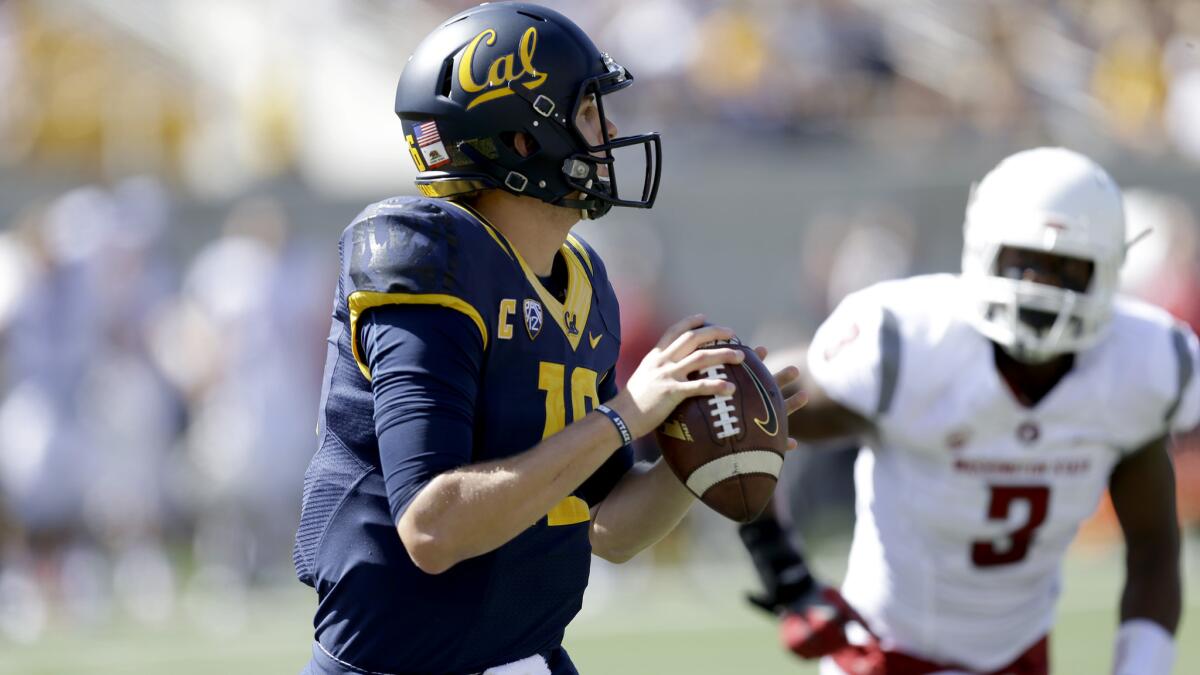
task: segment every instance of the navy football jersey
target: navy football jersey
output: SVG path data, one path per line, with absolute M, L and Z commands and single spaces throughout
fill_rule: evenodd
M 320 598 L 314 624 L 319 649 L 337 660 L 367 671 L 395 673 L 470 673 L 540 653 L 548 656 L 559 648 L 565 627 L 580 608 L 590 569 L 589 508 L 603 499 L 633 462 L 629 448 L 620 449 L 597 473 L 526 531 L 493 552 L 463 561 L 438 576 L 423 573 L 410 561 L 394 523 L 420 488 L 438 473 L 465 464 L 500 459 L 525 451 L 616 394 L 614 369 L 620 345 L 618 305 L 601 260 L 585 242 L 570 235 L 556 264 L 566 267 L 565 295 L 548 291 L 502 234 L 464 204 L 425 198 L 395 198 L 368 207 L 343 234 L 340 245 L 342 267 L 335 299 L 318 428 L 319 446 L 305 477 L 303 506 L 294 555 L 299 579 L 315 587 Z M 421 412 L 465 419 L 452 434 L 438 433 L 436 424 L 421 426 Z M 450 379 L 445 388 L 419 384 Z M 403 446 L 395 460 L 392 445 Z

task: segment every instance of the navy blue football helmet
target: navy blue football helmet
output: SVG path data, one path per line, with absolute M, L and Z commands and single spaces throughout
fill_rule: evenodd
M 610 138 L 602 98 L 631 85 L 634 77 L 600 50 L 580 28 L 561 14 L 532 3 L 503 2 L 480 5 L 448 19 L 421 42 L 408 62 L 398 84 L 395 107 L 418 170 L 416 185 L 425 196 L 458 197 L 486 189 L 502 189 L 563 207 L 581 210 L 586 218 L 597 219 L 614 206 L 651 208 L 658 192 L 661 163 L 661 141 L 658 133 Z M 645 151 L 645 172 L 639 198 L 623 198 L 617 185 L 613 150 L 641 145 Z M 604 141 L 591 145 L 575 124 L 577 110 L 594 95 Z M 532 152 L 524 157 L 512 145 L 517 131 L 533 139 Z

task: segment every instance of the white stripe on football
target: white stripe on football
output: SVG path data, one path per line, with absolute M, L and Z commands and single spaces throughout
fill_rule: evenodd
M 754 474 L 768 474 L 777 478 L 783 463 L 783 457 L 774 451 L 751 450 L 733 453 L 713 460 L 697 468 L 689 477 L 686 484 L 689 490 L 698 496 L 702 496 L 709 488 L 723 480 L 739 475 Z

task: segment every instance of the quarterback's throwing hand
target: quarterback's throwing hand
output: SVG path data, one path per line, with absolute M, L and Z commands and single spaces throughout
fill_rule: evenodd
M 644 358 L 629 379 L 624 389 L 609 405 L 622 415 L 635 439 L 650 432 L 658 425 L 686 398 L 697 396 L 730 395 L 736 390 L 734 384 L 724 379 L 712 378 L 689 379 L 690 374 L 719 365 L 740 363 L 745 357 L 739 350 L 727 348 L 698 349 L 703 345 L 716 341 L 733 339 L 734 333 L 730 328 L 704 325 L 704 315 L 693 315 L 668 328 L 656 346 Z

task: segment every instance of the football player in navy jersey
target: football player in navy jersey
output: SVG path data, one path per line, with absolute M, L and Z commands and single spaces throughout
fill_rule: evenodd
M 651 207 L 659 182 L 660 146 L 657 134 L 620 137 L 604 112 L 604 97 L 632 84 L 632 77 L 564 16 L 536 5 L 493 2 L 450 18 L 420 44 L 401 76 L 396 101 L 424 198 L 393 198 L 367 207 L 344 232 L 318 428 L 319 445 L 307 473 L 294 557 L 299 578 L 318 590 L 313 656 L 306 673 L 576 673 L 561 644 L 565 628 L 581 606 L 592 554 L 622 562 L 666 535 L 694 501 L 664 464 L 634 466 L 628 443 L 652 430 L 686 397 L 730 393 L 732 383 L 688 376 L 702 369 L 741 360 L 738 350 L 697 348 L 733 334 L 694 315 L 671 326 L 618 393 L 614 371 L 621 339 L 617 301 L 600 256 L 569 230 L 581 218 L 599 218 L 613 206 Z M 648 163 L 636 196 L 619 193 L 613 149 L 642 148 Z M 777 377 L 786 385 L 797 373 L 790 369 Z

